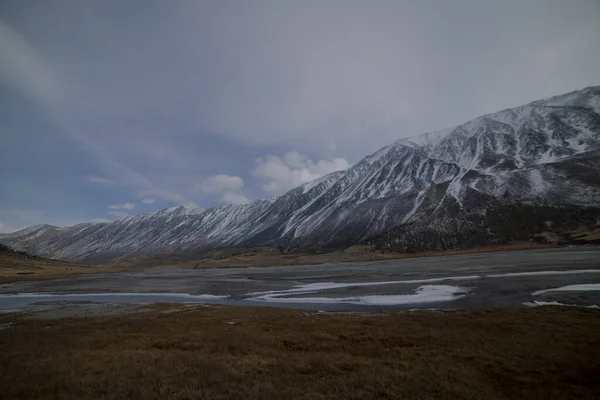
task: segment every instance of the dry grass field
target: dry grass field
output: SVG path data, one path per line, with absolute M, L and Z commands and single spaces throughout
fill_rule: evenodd
M 44 320 L 4 315 L 0 319 L 0 399 L 261 399 L 599 399 L 600 393 L 600 310 L 569 307 L 556 307 L 405 312 L 380 315 L 321 315 L 273 308 L 191 307 L 162 305 L 148 312 L 125 316 Z
M 424 257 L 435 257 L 451 255 L 534 249 L 561 247 L 553 244 L 540 244 L 528 242 L 520 242 L 501 245 L 490 245 L 476 248 L 435 252 L 412 253 L 378 252 L 372 246 L 362 245 L 352 246 L 344 250 L 318 254 L 302 253 L 283 253 L 272 247 L 236 248 L 213 250 L 197 254 L 166 254 L 136 257 L 117 262 L 113 265 L 122 268 L 162 269 L 194 269 L 256 267 L 300 265 L 309 265 L 348 262 L 363 262 Z
M 0 284 L 8 283 L 17 281 L 34 280 L 43 280 L 63 278 L 88 274 L 123 271 L 123 268 L 102 266 L 95 266 L 79 264 L 28 256 L 16 253 L 0 252 Z
M 596 241 L 600 240 L 600 229 L 579 228 L 570 232 L 571 235 L 574 239 L 582 241 Z

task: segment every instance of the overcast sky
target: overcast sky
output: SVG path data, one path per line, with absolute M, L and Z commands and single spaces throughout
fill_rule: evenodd
M 194 204 L 205 207 L 223 204 L 238 204 L 279 194 L 292 187 L 355 163 L 364 156 L 397 139 L 457 125 L 479 115 L 600 83 L 600 2 L 581 0 L 408 1 L 348 0 L 283 1 L 119 0 L 0 1 L 0 233 L 40 223 L 68 226 L 83 221 L 103 221 L 180 204 Z

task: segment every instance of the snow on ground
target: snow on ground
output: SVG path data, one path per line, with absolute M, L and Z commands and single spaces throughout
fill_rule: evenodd
M 544 271 L 522 272 L 516 273 L 494 274 L 486 275 L 483 277 L 490 278 L 516 277 L 539 276 L 564 275 L 577 274 L 600 273 L 600 269 L 588 269 L 584 270 L 576 270 L 554 271 Z
M 219 302 L 229 298 L 229 296 L 219 296 L 208 294 L 193 295 L 185 293 L 120 293 L 116 292 L 108 293 L 91 293 L 61 294 L 47 293 L 32 293 L 0 294 L 0 310 L 22 310 L 32 306 L 49 306 L 59 304 L 68 304 L 72 303 L 83 304 L 89 303 L 102 304 L 143 304 L 166 303 L 193 303 L 197 304 Z
M 529 172 L 529 181 L 533 190 L 534 190 L 535 194 L 542 195 L 545 193 L 549 185 L 547 185 L 541 173 L 538 169 L 530 169 Z
M 578 307 L 591 308 L 596 309 L 600 309 L 600 306 L 596 305 L 582 306 L 574 304 L 566 304 L 554 301 L 549 302 L 541 301 L 534 301 L 530 302 L 526 302 L 522 304 L 529 307 L 544 306 L 557 306 Z
M 444 285 L 422 285 L 412 294 L 390 295 L 376 295 L 345 297 L 297 297 L 315 294 L 321 294 L 325 291 L 346 288 L 351 288 L 391 285 L 414 284 L 427 284 L 451 281 L 466 281 L 493 278 L 540 276 L 565 275 L 599 273 L 598 269 L 588 270 L 550 271 L 522 272 L 499 274 L 460 276 L 398 281 L 360 282 L 323 282 L 300 284 L 290 289 L 247 293 L 245 300 L 286 303 L 325 303 L 329 304 L 342 303 L 370 305 L 394 305 L 448 301 L 463 297 L 469 290 L 463 287 Z
M 155 296 L 180 297 L 200 299 L 210 299 L 225 298 L 229 296 L 220 296 L 208 294 L 194 295 L 186 293 L 157 293 L 153 292 L 143 293 L 132 293 L 122 292 L 105 293 L 69 294 L 58 294 L 47 292 L 38 292 L 36 293 L 27 293 L 5 294 L 1 294 L 0 297 L 36 297 L 34 296 L 43 297 L 80 297 L 97 296 L 101 297 L 122 296 Z
M 426 285 L 418 287 L 413 294 L 397 295 L 376 295 L 349 297 L 287 297 L 290 293 L 286 291 L 264 295 L 247 299 L 248 300 L 272 302 L 301 303 L 343 303 L 369 305 L 392 305 L 441 302 L 446 301 L 451 301 L 463 297 L 468 291 L 468 289 L 460 287 L 445 285 Z
M 22 308 L 32 304 L 70 302 L 114 303 L 224 303 L 253 301 L 275 303 L 310 304 L 350 304 L 379 306 L 384 305 L 396 305 L 441 302 L 449 301 L 466 296 L 469 291 L 467 287 L 476 286 L 477 281 L 491 279 L 588 274 L 600 274 L 600 269 L 540 271 L 441 277 L 407 280 L 355 282 L 325 282 L 299 283 L 285 289 L 247 293 L 239 297 L 234 292 L 233 296 L 225 295 L 152 292 L 138 293 L 101 292 L 97 293 L 64 293 L 48 292 L 5 294 L 0 294 L 0 310 Z M 532 295 L 535 296 L 549 292 L 582 291 L 600 291 L 600 283 L 572 285 L 549 289 L 539 290 Z M 350 293 L 342 289 L 372 288 L 369 294 L 360 295 L 356 292 Z M 331 291 L 341 289 L 343 294 Z M 535 301 L 533 305 L 546 305 Z M 406 288 L 406 284 L 413 285 Z
M 547 271 L 523 272 L 499 274 L 479 275 L 453 276 L 436 278 L 396 281 L 355 282 L 345 282 L 341 283 L 335 282 L 321 282 L 305 284 L 300 284 L 291 289 L 271 291 L 254 292 L 248 293 L 245 296 L 252 297 L 265 295 L 278 294 L 284 295 L 291 294 L 305 294 L 314 293 L 319 291 L 352 287 L 362 287 L 386 285 L 401 284 L 424 284 L 448 281 L 454 281 L 475 280 L 487 278 L 521 277 L 534 276 L 568 275 L 573 274 L 600 273 L 600 269 L 590 269 L 588 270 Z
M 364 287 L 385 285 L 398 284 L 411 284 L 432 283 L 453 280 L 473 280 L 482 278 L 478 275 L 471 275 L 467 276 L 447 277 L 415 280 L 397 281 L 356 282 L 343 283 L 329 282 L 322 282 L 296 285 L 293 289 L 271 291 L 255 292 L 247 293 L 246 296 L 253 297 L 267 295 L 280 295 L 305 294 L 314 293 L 319 291 L 353 287 Z
M 186 300 L 194 301 L 224 299 L 230 296 L 220 296 L 208 294 L 195 295 L 184 293 L 123 293 L 115 292 L 113 293 L 89 293 L 67 294 L 41 293 L 27 293 L 5 294 L 0 294 L 0 300 L 5 299 L 16 299 L 21 298 L 34 299 L 37 301 L 82 301 L 93 299 L 96 301 L 104 299 L 107 301 L 113 301 L 114 298 L 127 297 L 129 301 L 139 298 L 141 300 L 145 300 L 149 298 L 164 298 L 164 301 L 171 301 L 186 302 Z
M 568 291 L 566 292 L 581 291 L 600 291 L 600 282 L 595 284 L 582 284 L 570 285 L 557 288 L 548 289 L 536 291 L 531 295 L 535 296 L 543 294 L 550 292 L 563 292 Z

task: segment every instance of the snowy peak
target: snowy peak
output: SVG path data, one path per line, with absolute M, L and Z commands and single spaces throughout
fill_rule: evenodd
M 32 240 L 41 237 L 49 236 L 60 233 L 62 231 L 69 228 L 63 228 L 44 224 L 40 224 L 42 225 L 37 225 L 27 228 L 18 231 L 10 234 L 12 236 L 18 236 Z
M 179 215 L 189 215 L 200 214 L 206 210 L 201 207 L 194 205 L 184 205 L 182 206 L 176 206 L 164 209 L 159 211 L 154 214 L 159 215 L 172 215 L 170 216 Z
M 434 147 L 437 145 L 456 128 L 451 128 L 449 129 L 441 130 L 427 133 L 404 139 L 399 139 L 396 143 L 405 145 L 413 147 L 422 147 L 429 148 Z
M 592 109 L 596 113 L 600 112 L 600 86 L 596 86 L 594 87 L 588 87 L 584 89 L 560 95 L 554 96 L 550 98 L 536 101 L 529 103 L 529 105 L 539 107 L 579 107 Z
M 534 102 L 525 105 L 489 114 L 476 118 L 454 128 L 427 133 L 405 139 L 401 139 L 395 143 L 421 149 L 431 157 L 458 164 L 463 168 L 481 170 L 496 166 L 504 169 L 513 165 L 517 168 L 558 161 L 562 159 L 596 149 L 600 146 L 599 126 L 600 122 L 600 85 Z
M 38 247 L 38 243 L 48 240 L 50 240 L 69 228 L 62 228 L 50 225 L 42 225 L 38 225 L 23 229 L 3 236 L 3 242 L 10 243 L 18 243 L 18 249 L 16 250 L 26 251 L 30 253 L 34 253 L 39 251 Z
M 304 184 L 299 187 L 302 188 L 302 193 L 304 194 L 308 193 L 312 189 L 321 185 L 328 187 L 332 186 L 336 182 L 344 175 L 344 171 L 338 171 L 331 173 L 320 178 L 318 178 L 310 182 Z
M 545 102 L 540 101 L 527 105 L 476 118 L 449 131 L 444 131 L 444 136 L 437 135 L 437 145 L 425 145 L 421 147 L 430 157 L 456 164 L 465 169 L 481 171 L 504 170 L 514 170 L 550 162 L 556 162 L 578 154 L 594 150 L 600 147 L 600 115 L 594 109 L 577 106 L 562 107 L 558 106 L 548 107 Z M 589 90 L 594 96 L 584 96 L 568 95 L 572 102 L 581 102 L 583 97 L 587 105 L 600 98 L 598 91 Z M 552 101 L 557 104 L 566 101 L 563 97 Z

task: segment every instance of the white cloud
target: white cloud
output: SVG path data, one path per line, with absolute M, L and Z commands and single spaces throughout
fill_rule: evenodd
M 24 227 L 14 227 L 4 223 L 0 222 L 0 233 L 11 233 L 19 230 L 23 228 Z
M 344 170 L 350 167 L 348 161 L 343 158 L 335 158 L 331 160 L 319 160 L 315 162 L 306 156 L 294 151 L 286 153 L 283 157 L 271 156 L 267 156 L 256 160 L 256 166 L 252 171 L 252 175 L 264 181 L 261 189 L 272 194 L 278 194 L 336 171 Z
M 153 204 L 155 203 L 155 199 L 153 198 L 144 198 L 143 200 L 142 198 L 142 203 L 147 204 Z
M 86 178 L 86 180 L 93 183 L 104 184 L 109 184 L 114 182 L 104 177 L 102 177 L 94 175 L 87 175 Z
M 93 218 L 88 222 L 97 223 L 105 223 L 112 222 L 111 220 L 104 218 Z
M 110 211 L 106 213 L 114 217 L 121 218 L 129 216 L 130 215 L 126 213 L 121 211 Z
M 242 194 L 233 192 L 226 192 L 221 196 L 221 200 L 223 203 L 237 205 L 247 204 L 251 202 L 249 198 Z
M 224 174 L 217 174 L 208 178 L 199 186 L 199 190 L 205 194 L 214 195 L 219 195 L 220 201 L 226 204 L 240 205 L 249 203 L 251 200 L 243 194 L 244 181 L 241 177 Z
M 111 205 L 108 208 L 112 210 L 131 210 L 135 209 L 135 203 L 129 202 L 127 202 L 127 203 Z
M 244 185 L 244 181 L 241 177 L 224 174 L 218 174 L 208 178 L 201 184 L 200 188 L 204 194 L 218 194 L 223 193 L 229 191 L 233 192 L 237 192 L 243 189 Z
M 174 192 L 167 190 L 156 189 L 152 190 L 147 190 L 139 191 L 137 194 L 138 197 L 145 198 L 155 197 L 172 203 L 179 204 L 186 202 L 186 199 L 182 196 Z

